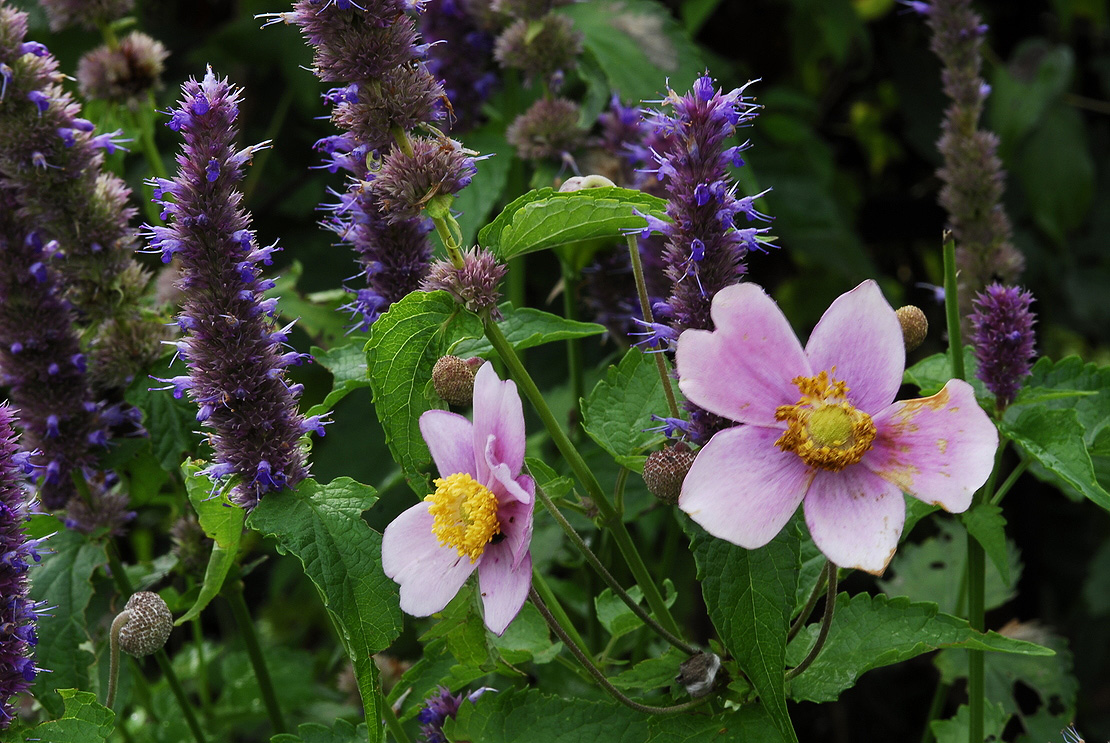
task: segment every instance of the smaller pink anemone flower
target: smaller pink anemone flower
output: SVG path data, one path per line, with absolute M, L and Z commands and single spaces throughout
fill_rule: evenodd
M 715 294 L 710 312 L 717 330 L 686 330 L 677 341 L 677 366 L 681 391 L 696 405 L 741 424 L 719 432 L 700 450 L 683 484 L 678 505 L 712 535 L 749 549 L 760 548 L 776 536 L 803 501 L 806 522 L 815 544 L 835 565 L 882 574 L 896 550 L 906 517 L 903 492 L 954 513 L 966 510 L 992 470 L 999 435 L 966 382 L 951 379 L 940 392 L 928 398 L 894 402 L 904 373 L 905 355 L 900 323 L 875 282 L 868 280 L 836 299 L 818 322 L 804 350 L 777 304 L 757 285 L 742 282 Z
M 384 531 L 382 549 L 383 571 L 400 585 L 400 607 L 412 616 L 428 616 L 443 609 L 476 569 L 488 628 L 500 636 L 519 612 L 529 593 L 532 563 L 530 553 L 535 486 L 531 477 L 521 473 L 525 451 L 525 430 L 521 402 L 513 381 L 501 381 L 488 362 L 475 375 L 473 400 L 474 422 L 449 411 L 431 410 L 420 416 L 420 429 L 440 473 L 435 492 L 401 514 Z

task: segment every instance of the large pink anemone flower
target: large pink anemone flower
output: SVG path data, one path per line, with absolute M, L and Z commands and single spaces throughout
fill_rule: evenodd
M 727 287 L 713 298 L 711 313 L 716 331 L 686 330 L 677 341 L 677 366 L 680 388 L 691 402 L 741 425 L 717 433 L 699 452 L 683 485 L 678 505 L 711 534 L 751 550 L 765 545 L 783 528 L 803 500 L 806 523 L 817 547 L 836 565 L 882 574 L 896 550 L 906 517 L 903 492 L 952 512 L 964 512 L 991 472 L 999 435 L 966 382 L 952 379 L 933 397 L 894 402 L 904 373 L 905 355 L 900 323 L 874 281 L 866 281 L 834 301 L 815 328 L 804 350 L 775 302 L 758 285 L 744 283 Z
M 532 563 L 530 553 L 535 482 L 522 472 L 525 450 L 525 430 L 521 402 L 513 381 L 501 381 L 488 362 L 476 374 L 473 398 L 474 422 L 449 411 L 431 410 L 420 416 L 420 429 L 440 473 L 436 492 L 399 515 L 384 531 L 382 549 L 383 571 L 400 585 L 400 607 L 413 616 L 428 616 L 443 609 L 476 569 L 485 612 L 485 626 L 501 635 L 521 608 L 529 592 Z

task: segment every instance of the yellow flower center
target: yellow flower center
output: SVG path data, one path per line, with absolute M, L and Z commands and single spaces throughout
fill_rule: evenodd
M 465 473 L 458 473 L 434 480 L 437 490 L 423 499 L 430 503 L 428 512 L 434 516 L 432 531 L 438 537 L 440 544 L 456 548 L 460 556 L 468 556 L 473 564 L 482 554 L 486 546 L 500 530 L 497 514 L 498 502 L 495 494 Z
M 853 407 L 847 400 L 848 387 L 841 381 L 830 378 L 829 372 L 823 371 L 814 377 L 797 377 L 792 380 L 803 396 L 796 404 L 779 406 L 776 410 L 776 420 L 787 422 L 788 428 L 775 443 L 781 450 L 794 452 L 808 465 L 832 471 L 839 471 L 850 465 L 858 463 L 871 447 L 876 434 L 876 429 L 869 415 Z

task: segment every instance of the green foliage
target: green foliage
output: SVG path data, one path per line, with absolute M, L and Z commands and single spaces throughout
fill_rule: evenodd
M 321 415 L 333 409 L 342 399 L 355 390 L 370 386 L 367 371 L 366 353 L 363 351 L 364 341 L 357 340 L 328 350 L 313 348 L 312 353 L 316 362 L 332 373 L 333 379 L 333 386 L 331 391 L 322 402 L 314 406 L 308 411 L 306 415 Z
M 31 572 L 31 598 L 53 608 L 37 620 L 37 630 L 40 641 L 36 648 L 36 665 L 51 672 L 37 674 L 33 688 L 34 697 L 55 717 L 63 715 L 64 701 L 54 689 L 87 689 L 89 681 L 88 668 L 92 658 L 84 648 L 90 640 L 87 628 L 90 623 L 86 617 L 86 610 L 93 595 L 92 577 L 97 568 L 106 563 L 107 559 L 102 545 L 89 542 L 86 537 L 73 531 L 60 531 L 49 539 L 51 553 L 44 556 L 41 564 Z
M 520 351 L 548 343 L 594 336 L 606 332 L 606 327 L 597 324 L 572 320 L 528 307 L 515 308 L 507 302 L 498 306 L 504 318 L 496 323 L 515 351 Z M 450 349 L 451 353 L 465 357 L 476 356 L 489 357 L 493 352 L 492 344 L 483 336 L 479 338 L 464 338 Z
M 297 734 L 279 734 L 270 738 L 270 743 L 362 743 L 368 739 L 368 733 L 367 726 L 363 723 L 356 727 L 345 720 L 336 720 L 332 728 L 316 723 L 308 723 L 298 726 Z
M 790 682 L 789 697 L 798 701 L 826 702 L 835 700 L 841 692 L 853 686 L 860 675 L 872 669 L 896 663 L 942 647 L 954 647 L 1038 656 L 1052 655 L 1053 651 L 1032 643 L 1005 637 L 994 632 L 980 633 L 972 629 L 964 619 L 941 613 L 935 603 L 913 603 L 906 597 L 871 596 L 860 594 L 852 597 L 843 592 L 837 596 L 836 610 L 827 640 L 821 652 L 809 668 Z M 815 642 L 819 629 L 818 624 L 810 624 L 801 630 L 787 647 L 787 663 L 793 666 L 801 662 Z
M 657 447 L 666 439 L 661 432 L 646 430 L 656 426 L 651 416 L 665 413 L 668 409 L 662 381 L 652 355 L 643 353 L 637 348 L 631 348 L 624 356 L 618 365 L 609 367 L 603 380 L 598 383 L 582 406 L 583 426 L 587 433 L 621 465 L 637 472 L 642 472 L 647 450 Z
M 114 712 L 98 703 L 94 694 L 74 689 L 59 689 L 57 693 L 64 704 L 64 710 L 58 719 L 45 722 L 23 733 L 23 741 L 27 742 L 48 741 L 52 743 L 100 743 L 107 741 L 114 728 L 115 716 Z
M 722 642 L 752 683 L 764 707 L 783 738 L 796 743 L 797 739 L 787 710 L 784 677 L 787 632 L 795 605 L 800 557 L 800 538 L 797 530 L 790 525 L 767 545 L 757 550 L 747 550 L 723 540 L 713 538 L 691 522 L 685 520 L 707 609 Z
M 157 389 L 163 386 L 145 377 L 138 377 L 125 392 L 126 401 L 144 412 L 143 424 L 148 432 L 153 453 L 165 471 L 175 472 L 190 452 L 195 453 L 201 437 L 195 432 L 197 407 L 184 397 L 177 400 L 169 390 Z M 169 379 L 185 372 L 182 365 L 169 366 L 170 356 L 165 356 L 149 374 L 153 377 Z
M 1004 584 L 1010 586 L 1009 559 L 1005 534 L 1006 519 L 1002 516 L 1002 510 L 1000 506 L 988 503 L 978 503 L 959 517 L 969 534 L 979 542 L 998 571 Z
M 209 602 L 219 594 L 230 568 L 235 563 L 245 518 L 243 509 L 231 503 L 223 492 L 216 493 L 217 487 L 206 477 L 198 476 L 199 467 L 190 461 L 183 469 L 188 497 L 197 513 L 199 522 L 205 533 L 214 543 L 200 591 L 194 605 L 174 622 L 176 627 L 200 615 Z
M 967 705 L 961 705 L 955 717 L 945 720 L 934 720 L 929 724 L 937 743 L 963 743 L 969 739 L 969 721 L 970 711 Z M 984 716 L 983 729 L 985 740 L 1000 740 L 1004 727 L 1009 716 L 1001 704 L 986 702 L 984 706 Z
M 294 492 L 286 491 L 269 495 L 261 500 L 248 519 L 251 528 L 277 538 L 279 551 L 293 554 L 299 560 L 318 591 L 354 664 L 360 692 L 370 720 L 380 720 L 382 699 L 378 671 L 370 655 L 388 647 L 400 632 L 401 619 L 396 585 L 383 574 L 381 566 L 381 537 L 362 520 L 361 513 L 372 507 L 378 498 L 373 489 L 342 477 L 324 486 L 308 479 Z
M 428 492 L 430 453 L 419 431 L 419 416 L 428 410 L 447 407 L 431 389 L 431 374 L 434 364 L 458 339 L 479 337 L 482 333 L 480 322 L 474 315 L 464 310 L 444 291 L 430 293 L 414 292 L 395 304 L 374 323 L 366 347 L 370 384 L 374 396 L 375 410 L 384 429 L 387 444 L 415 491 L 422 495 Z
M 563 193 L 547 188 L 531 191 L 508 204 L 497 217 L 479 232 L 478 239 L 480 244 L 490 250 L 503 261 L 528 253 L 598 238 L 622 239 L 626 232 L 645 228 L 645 219 L 633 213 L 633 209 L 664 219 L 666 202 L 642 192 L 614 187 L 606 187 Z

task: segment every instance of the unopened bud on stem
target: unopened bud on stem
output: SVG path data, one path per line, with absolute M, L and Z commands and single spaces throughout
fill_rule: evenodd
M 928 321 L 922 310 L 912 305 L 906 305 L 895 311 L 902 329 L 906 352 L 914 350 L 920 346 L 926 338 L 928 330 Z

